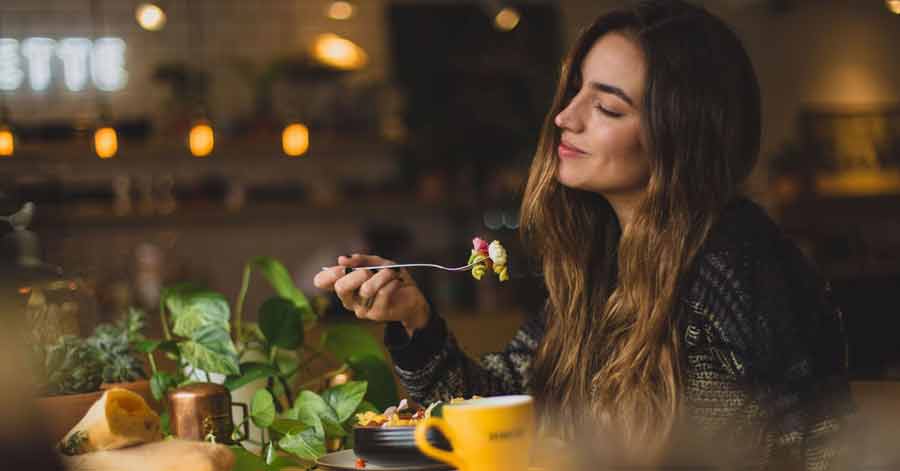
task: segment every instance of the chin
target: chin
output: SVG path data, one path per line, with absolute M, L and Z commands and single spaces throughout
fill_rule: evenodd
M 571 168 L 565 169 L 561 165 L 556 174 L 556 178 L 559 183 L 567 188 L 581 190 L 588 190 L 589 185 L 583 173 L 580 173 Z

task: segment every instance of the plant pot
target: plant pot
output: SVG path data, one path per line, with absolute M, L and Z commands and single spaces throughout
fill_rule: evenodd
M 40 397 L 35 401 L 47 435 L 53 442 L 57 442 L 77 424 L 95 402 L 99 400 L 105 390 L 114 387 L 118 387 L 130 390 L 142 396 L 151 408 L 158 412 L 161 410 L 158 402 L 153 399 L 148 379 L 134 382 L 103 384 L 100 391 L 78 394 Z

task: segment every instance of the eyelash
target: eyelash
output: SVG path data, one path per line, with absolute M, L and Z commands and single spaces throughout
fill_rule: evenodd
M 614 112 L 606 109 L 602 106 L 600 105 L 596 105 L 595 108 L 605 114 L 613 118 L 619 118 L 623 116 L 623 114 L 621 113 Z

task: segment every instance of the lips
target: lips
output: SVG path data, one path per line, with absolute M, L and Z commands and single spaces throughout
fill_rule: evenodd
M 574 158 L 584 156 L 586 153 L 582 150 L 572 145 L 565 142 L 561 142 L 558 147 L 558 153 L 561 158 Z

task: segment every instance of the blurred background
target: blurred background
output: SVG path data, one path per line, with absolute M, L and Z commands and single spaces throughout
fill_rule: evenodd
M 476 283 L 469 275 L 427 271 L 414 273 L 437 310 L 450 320 L 466 349 L 476 354 L 503 346 L 524 315 L 541 307 L 540 279 L 518 244 L 517 207 L 538 132 L 555 85 L 563 52 L 596 15 L 620 2 L 609 0 L 347 0 L 161 0 L 151 3 L 127 0 L 2 0 L 0 12 L 0 215 L 12 214 L 29 201 L 36 203 L 29 228 L 37 237 L 16 248 L 64 270 L 65 279 L 78 280 L 78 320 L 83 331 L 96 322 L 116 319 L 129 305 L 155 311 L 162 286 L 189 279 L 235 298 L 245 262 L 262 254 L 282 260 L 307 296 L 317 296 L 311 277 L 341 254 L 370 251 L 400 261 L 464 265 L 474 235 L 500 240 L 510 249 L 513 280 L 501 285 L 492 277 Z M 850 365 L 854 379 L 900 379 L 900 319 L 896 297 L 900 275 L 900 0 L 708 0 L 699 2 L 728 21 L 742 37 L 755 64 L 762 88 L 764 128 L 761 160 L 747 187 L 752 197 L 764 205 L 828 277 L 845 314 L 850 343 Z M 271 292 L 263 283 L 253 283 L 246 297 L 255 306 Z M 349 320 L 327 295 L 319 297 L 330 319 Z

